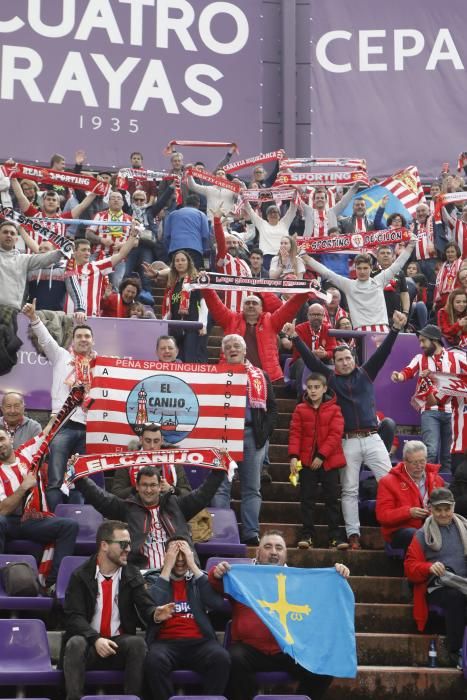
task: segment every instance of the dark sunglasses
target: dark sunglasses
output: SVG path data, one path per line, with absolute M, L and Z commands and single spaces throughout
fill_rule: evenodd
M 121 541 L 117 540 L 106 540 L 107 543 L 114 543 L 119 545 L 121 549 L 122 550 L 131 549 L 131 542 L 125 540 Z

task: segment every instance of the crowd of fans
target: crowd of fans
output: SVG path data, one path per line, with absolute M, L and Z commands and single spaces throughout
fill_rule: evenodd
M 301 188 L 299 200 L 237 205 L 237 193 L 219 184 L 207 185 L 185 174 L 184 155 L 173 151 L 166 179 L 146 178 L 141 152 L 130 154 L 133 175 L 124 186 L 115 173 L 102 171 L 95 176 L 112 187 L 109 197 L 6 175 L 0 179 L 1 203 L 73 241 L 74 253 L 69 260 L 29 224 L 17 225 L 9 216 L 0 221 L 0 320 L 5 339 L 14 344 L 16 315 L 23 312 L 53 370 L 52 411 L 57 414 L 74 384 L 90 389 L 96 340 L 85 318 L 96 316 L 134 319 L 135 330 L 144 340 L 146 318 L 199 322 L 159 338 L 155 353 L 162 362 L 208 363 L 208 340 L 214 323 L 223 328 L 222 355 L 227 363 L 244 365 L 248 377 L 243 459 L 238 465 L 241 499 L 242 542 L 258 548 L 258 563 L 285 564 L 285 543 L 279 532 L 260 537 L 261 480 L 272 480 L 267 470 L 269 445 L 278 417 L 273 384 L 285 378 L 298 403 L 291 417 L 288 449 L 291 480 L 299 478 L 302 530 L 296 544 L 303 549 L 316 547 L 315 506 L 320 483 L 323 489 L 330 549 L 360 550 L 359 489 L 362 464 L 372 471 L 378 483 L 376 513 L 385 541 L 407 553 L 406 574 L 414 583 L 417 620 L 423 630 L 425 593 L 445 607 L 449 650 L 455 664 L 461 642 L 459 619 L 464 613 L 465 597 L 443 580 L 447 571 L 466 577 L 467 509 L 454 514 L 455 498 L 445 485 L 451 483 L 460 508 L 465 508 L 467 431 L 463 396 L 438 392 L 430 376 L 439 371 L 462 378 L 467 369 L 467 206 L 435 208 L 437 194 L 463 190 L 463 178 L 445 172 L 430 187 L 427 203 L 419 202 L 412 222 L 392 213 L 384 224 L 386 197 L 371 219 L 357 182 L 348 189 Z M 145 656 L 134 635 L 137 622 L 128 607 L 133 603 L 149 626 L 149 652 L 145 667 L 154 699 L 166 700 L 173 692 L 168 675 L 187 653 L 198 670 L 206 675 L 206 690 L 221 695 L 229 683 L 229 698 L 252 696 L 251 670 L 267 669 L 270 653 L 292 673 L 273 639 L 252 612 L 234 608 L 233 649 L 230 655 L 215 642 L 205 609 L 222 606 L 222 579 L 229 565 L 219 563 L 207 577 L 199 568 L 188 523 L 207 504 L 230 508 L 230 481 L 214 470 L 200 487 L 192 491 L 181 468 L 161 473 L 153 467 L 120 472 L 110 493 L 85 477 L 65 496 L 64 473 L 73 454 L 86 452 L 86 409 L 80 406 L 51 441 L 44 487 L 50 512 L 61 502 L 90 503 L 108 519 L 98 533 L 96 558 L 73 575 L 67 599 L 69 614 L 63 658 L 69 700 L 82 697 L 85 670 L 116 659 L 128 669 L 124 690 L 139 694 Z M 73 553 L 77 523 L 58 516 L 32 524 L 22 518 L 25 496 L 35 487 L 34 454 L 43 435 L 39 423 L 26 417 L 23 397 L 12 392 L 3 396 L 0 432 L 0 551 L 8 538 L 36 539 L 43 544 L 55 541 L 53 562 L 44 585 L 52 596 L 62 557 Z M 390 378 L 397 383 L 419 376 L 413 400 L 421 414 L 421 439 L 406 442 L 400 463 L 393 465 L 396 424 L 378 413 L 373 384 L 401 332 L 418 334 L 420 353 Z M 406 226 L 411 235 L 405 245 L 382 245 L 370 252 L 307 254 L 306 239 L 361 232 Z M 315 288 L 298 293 L 247 292 L 232 285 L 224 292 L 186 288 L 205 270 L 248 279 L 315 280 Z M 242 190 L 270 188 L 279 173 L 280 158 L 268 174 L 262 164 L 254 167 L 251 180 L 228 176 Z M 361 365 L 354 330 L 382 334 L 380 347 Z M 321 698 L 331 679 L 300 671 L 295 674 L 312 698 Z M 136 449 L 158 449 L 164 446 L 159 424 L 146 424 Z M 79 150 L 72 169 L 58 153 L 51 158 L 50 168 L 84 173 L 85 153 Z M 60 344 L 49 330 L 56 317 L 70 322 L 71 341 Z M 107 613 L 106 587 L 125 593 L 125 607 Z M 156 573 L 147 593 L 135 567 Z M 232 158 L 233 148 L 211 172 L 228 181 L 223 167 Z M 154 286 L 166 285 L 160 313 L 153 296 Z M 8 371 L 8 359 L 2 350 L 2 372 Z M 351 216 L 341 215 L 354 196 Z M 349 576 L 346 567 L 335 565 L 343 576 Z

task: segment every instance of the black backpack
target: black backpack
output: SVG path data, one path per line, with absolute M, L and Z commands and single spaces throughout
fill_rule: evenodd
M 1 571 L 3 586 L 7 595 L 11 596 L 32 597 L 38 596 L 39 592 L 39 582 L 36 573 L 29 563 L 23 562 L 10 562 L 0 570 Z

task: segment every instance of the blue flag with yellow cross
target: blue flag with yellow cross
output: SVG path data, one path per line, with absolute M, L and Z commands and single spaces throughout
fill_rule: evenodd
M 407 225 L 412 221 L 412 216 L 398 197 L 385 187 L 380 185 L 376 185 L 360 191 L 352 198 L 347 206 L 340 215 L 343 217 L 352 216 L 353 202 L 356 197 L 365 199 L 366 205 L 366 214 L 369 218 L 374 219 L 377 209 L 382 205 L 382 201 L 385 196 L 389 197 L 382 219 L 382 224 L 386 227 L 388 216 L 395 213 L 401 214 L 405 218 Z
M 234 565 L 223 578 L 224 592 L 252 609 L 269 629 L 283 652 L 289 654 L 301 666 L 314 673 L 354 679 L 357 672 L 357 663 L 354 621 L 355 611 L 354 595 L 348 583 L 334 568 L 310 569 L 265 565 L 240 565 Z

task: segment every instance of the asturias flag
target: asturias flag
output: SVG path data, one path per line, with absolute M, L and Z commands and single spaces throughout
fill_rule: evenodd
M 385 196 L 389 197 L 382 220 L 383 228 L 386 228 L 387 217 L 394 213 L 398 213 L 402 215 L 408 224 L 412 219 L 411 215 L 399 198 L 392 193 L 389 189 L 380 185 L 376 185 L 360 191 L 355 195 L 341 214 L 342 217 L 352 216 L 353 202 L 356 197 L 365 199 L 366 205 L 366 213 L 369 218 L 374 219 L 377 210 L 381 205 L 382 200 Z
M 271 631 L 283 652 L 294 658 L 300 665 L 313 673 L 338 677 L 355 678 L 357 671 L 357 664 L 354 622 L 355 604 L 354 595 L 347 581 L 333 569 L 310 569 L 263 565 L 239 565 L 233 566 L 223 579 L 225 592 L 235 599 L 251 608 Z

